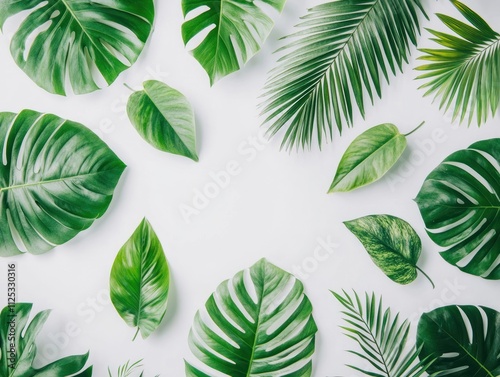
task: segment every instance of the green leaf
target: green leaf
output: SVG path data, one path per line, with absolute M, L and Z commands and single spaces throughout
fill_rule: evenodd
M 427 177 L 416 199 L 429 236 L 437 245 L 449 248 L 440 254 L 446 261 L 456 266 L 465 272 L 488 279 L 500 279 L 500 139 L 496 138 L 473 143 L 469 148 L 455 152 L 448 157 L 435 169 Z
M 304 292 L 302 283 L 290 274 L 263 259 L 248 269 L 238 272 L 233 278 L 222 283 L 210 297 L 203 308 L 197 313 L 189 335 L 189 345 L 192 352 L 197 359 L 196 362 L 186 362 L 186 376 L 217 376 L 221 373 L 233 377 L 284 376 L 293 376 L 310 377 L 312 370 L 312 357 L 314 352 L 316 327 L 312 314 L 312 306 Z M 215 372 L 206 372 L 210 368 Z
M 432 357 L 438 359 L 426 370 L 434 376 L 461 377 L 496 377 L 500 375 L 500 313 L 487 307 L 465 306 L 452 305 L 436 309 L 421 316 L 418 326 L 417 335 L 417 345 L 421 347 L 420 358 Z
M 170 281 L 170 276 L 168 264 L 161 243 L 149 222 L 144 219 L 126 243 L 121 248 L 113 264 L 110 279 L 110 292 L 111 300 L 118 313 L 129 326 L 138 328 L 136 337 L 139 331 L 145 340 L 160 324 L 166 312 Z
M 182 26 L 182 35 L 185 44 L 196 38 L 203 36 L 201 42 L 193 49 L 192 53 L 208 74 L 212 85 L 221 78 L 240 69 L 258 52 L 270 33 L 274 25 L 273 20 L 262 9 L 268 6 L 281 13 L 286 0 L 262 0 L 258 1 L 232 0 L 216 0 L 212 1 L 200 0 L 182 0 L 183 13 L 186 20 Z M 197 15 L 190 17 L 191 12 Z
M 273 135 L 286 127 L 282 146 L 289 148 L 310 146 L 314 138 L 322 145 L 324 138 L 332 140 L 335 126 L 341 133 L 345 125 L 351 126 L 354 119 L 353 107 L 357 107 L 364 117 L 366 96 L 373 102 L 375 94 L 381 98 L 383 79 L 389 83 L 389 74 L 395 75 L 398 68 L 402 72 L 403 62 L 408 62 L 411 45 L 416 45 L 420 28 L 418 16 L 425 13 L 419 0 L 335 0 L 313 7 L 298 26 L 299 30 L 285 39 L 290 42 L 280 49 L 279 65 L 271 74 L 264 89 L 264 107 L 262 113 L 266 117 L 263 123 L 270 123 L 270 131 Z
M 441 97 L 439 106 L 446 111 L 452 109 L 453 120 L 459 118 L 462 123 L 467 117 L 469 125 L 476 114 L 478 126 L 487 121 L 490 114 L 494 116 L 497 112 L 500 104 L 500 92 L 499 88 L 500 76 L 500 34 L 495 31 L 475 12 L 457 0 L 450 1 L 471 24 L 468 24 L 444 14 L 436 14 L 439 18 L 454 34 L 450 34 L 430 29 L 428 31 L 434 36 L 433 41 L 441 46 L 437 49 L 420 49 L 425 54 L 418 58 L 428 62 L 415 69 L 426 72 L 417 78 L 428 80 L 421 88 L 427 89 L 425 95 L 434 94 L 435 98 Z
M 133 93 L 128 100 L 127 111 L 130 120 L 141 136 L 150 144 L 160 150 L 190 158 L 198 162 L 196 150 L 196 134 L 194 113 L 191 106 L 185 97 L 178 91 L 158 81 L 145 81 L 144 90 Z
M 5 1 L 0 2 L 0 29 L 11 16 L 21 15 L 20 27 L 13 36 L 10 49 L 16 63 L 36 84 L 49 92 L 64 95 L 71 89 L 77 94 L 88 93 L 100 89 L 94 76 L 99 75 L 110 85 L 119 74 L 135 62 L 140 54 L 150 34 L 154 17 L 154 0 L 131 1 L 127 0 L 106 0 L 92 1 L 70 0 L 37 0 Z
M 411 347 L 405 354 L 410 326 L 408 320 L 399 323 L 399 313 L 393 319 L 390 308 L 383 309 L 382 297 L 378 301 L 373 293 L 371 295 L 365 294 L 365 304 L 363 305 L 358 294 L 354 291 L 354 299 L 343 290 L 343 295 L 333 292 L 334 296 L 345 309 L 343 313 L 346 326 L 342 327 L 348 337 L 356 341 L 361 349 L 357 351 L 350 350 L 348 352 L 358 356 L 363 362 L 363 368 L 352 365 L 347 365 L 351 368 L 366 375 L 374 377 L 417 377 L 423 375 L 425 371 L 435 361 L 432 356 L 421 357 L 421 361 L 417 361 L 421 348 Z
M 429 280 L 434 287 L 433 282 L 417 265 L 422 249 L 421 240 L 413 228 L 405 221 L 399 218 L 388 215 L 371 215 L 353 220 L 344 222 L 346 226 L 360 241 L 363 245 L 375 264 L 392 280 L 400 284 L 408 284 L 414 281 L 417 276 L 417 270 L 423 273 Z
M 29 110 L 23 110 L 20 114 L 0 113 L 0 205 L 0 256 L 7 256 L 19 254 L 26 251 L 35 254 L 40 254 L 68 241 L 92 225 L 95 220 L 103 215 L 109 206 L 116 185 L 125 167 L 122 161 L 92 132 L 80 124 L 66 120 L 50 114 L 42 114 Z
M 0 315 L 0 375 L 6 377 L 35 377 L 39 376 L 56 377 L 91 377 L 92 373 L 92 366 L 77 375 L 85 366 L 88 359 L 88 353 L 83 355 L 69 356 L 53 362 L 40 368 L 34 367 L 37 350 L 36 339 L 45 323 L 51 311 L 43 311 L 36 314 L 33 319 L 29 322 L 32 304 L 24 303 L 17 303 L 19 304 L 6 306 L 2 311 Z M 12 346 L 15 351 L 15 355 L 12 355 Z

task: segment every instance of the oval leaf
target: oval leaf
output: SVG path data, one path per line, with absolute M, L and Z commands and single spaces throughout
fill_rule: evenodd
M 444 160 L 426 179 L 416 199 L 430 238 L 440 247 L 451 247 L 440 254 L 445 260 L 466 272 L 489 279 L 500 279 L 500 138 L 481 141 L 473 144 L 468 149 L 457 151 Z
M 21 1 L 2 1 L 0 5 L 0 29 L 11 16 L 22 14 L 22 21 L 11 42 L 11 52 L 18 66 L 39 86 L 51 93 L 65 95 L 71 87 L 74 93 L 79 94 L 87 93 L 99 89 L 93 72 L 96 68 L 99 75 L 110 85 L 119 74 L 135 62 L 140 54 L 150 34 L 154 17 L 154 0 L 133 1 L 122 0 L 77 1 L 73 0 L 23 0 Z M 65 83 L 68 76 L 69 82 Z
M 342 158 L 328 193 L 337 192 L 347 192 L 374 182 L 381 178 L 397 161 L 403 153 L 407 144 L 406 137 L 400 133 L 397 127 L 392 124 L 385 123 L 371 128 L 360 135 L 350 144 Z
M 417 265 L 418 260 L 420 256 L 422 247 L 420 238 L 410 224 L 399 218 L 388 215 L 371 215 L 350 221 L 343 222 L 346 226 L 360 241 L 363 245 L 375 264 L 392 280 L 400 284 L 408 284 L 414 281 L 417 276 L 417 270 L 421 271 L 429 280 L 434 288 L 434 285 L 428 277 Z
M 127 106 L 127 112 L 130 120 L 141 136 L 150 144 L 159 150 L 183 156 L 198 161 L 196 150 L 196 134 L 194 114 L 191 106 L 185 97 L 178 91 L 158 81 L 145 81 L 144 90 L 133 93 L 130 97 Z
M 274 26 L 273 20 L 263 11 L 263 7 L 259 7 L 259 2 L 242 0 L 217 0 L 213 1 L 183 0 L 182 5 L 184 18 L 194 11 L 197 15 L 186 20 L 182 26 L 182 35 L 185 44 L 207 31 L 208 33 L 192 52 L 194 56 L 209 74 L 211 86 L 219 79 L 238 70 L 253 56 L 258 52 Z M 281 12 L 287 0 L 261 0 L 261 5 L 267 5 Z
M 435 362 L 426 371 L 434 376 L 461 377 L 495 377 L 500 375 L 500 323 L 500 313 L 487 307 L 465 306 L 452 306 L 440 307 L 428 313 L 423 314 L 419 321 L 417 332 L 417 346 L 422 348 L 419 356 L 421 360 L 427 357 L 437 358 Z
M 27 252 L 40 254 L 70 240 L 104 214 L 110 203 L 114 189 L 125 167 L 122 161 L 92 132 L 80 124 L 62 119 L 54 115 L 44 114 L 26 109 L 17 115 L 10 113 L 0 113 L 0 157 L 2 161 L 0 167 L 0 256 L 7 256 Z
M 267 376 L 311 376 L 312 362 L 317 328 L 312 315 L 312 305 L 303 291 L 303 284 L 290 274 L 263 259 L 250 268 L 239 272 L 233 278 L 222 283 L 210 297 L 202 310 L 197 312 L 189 337 L 189 347 L 198 360 L 196 363 L 186 362 L 186 377 L 217 376 L 221 373 L 234 377 Z M 219 373 L 205 372 L 211 368 Z
M 166 312 L 168 295 L 170 283 L 170 276 L 167 261 L 161 243 L 149 222 L 145 218 L 120 250 L 113 264 L 110 279 L 110 294 L 112 302 L 118 313 L 129 326 L 138 328 L 137 332 L 141 332 L 143 339 L 147 338 L 160 324 Z

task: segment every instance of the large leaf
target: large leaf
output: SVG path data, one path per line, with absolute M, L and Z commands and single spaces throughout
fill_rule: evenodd
M 467 118 L 469 125 L 475 116 L 479 125 L 487 120 L 490 114 L 495 115 L 500 105 L 500 34 L 495 31 L 475 12 L 457 0 L 450 1 L 471 24 L 468 24 L 444 14 L 437 14 L 438 18 L 455 34 L 450 34 L 430 29 L 428 31 L 436 37 L 431 39 L 442 47 L 438 49 L 420 49 L 426 54 L 418 58 L 429 62 L 416 68 L 426 72 L 417 78 L 428 80 L 422 87 L 427 89 L 425 95 L 433 94 L 440 98 L 440 107 L 446 110 L 453 109 L 453 120 L 459 118 L 461 122 Z
M 220 78 L 238 70 L 253 56 L 258 52 L 274 26 L 273 20 L 264 11 L 262 5 L 272 7 L 277 11 L 281 12 L 286 0 L 216 0 L 212 1 L 202 0 L 182 0 L 183 15 L 187 18 L 182 27 L 182 34 L 185 45 L 195 38 L 203 38 L 201 42 L 195 47 L 192 53 L 208 74 L 212 85 Z M 196 15 L 190 18 L 190 13 L 196 13 Z
M 417 276 L 417 270 L 423 273 L 429 280 L 434 287 L 434 285 L 430 279 L 417 265 L 422 249 L 421 240 L 413 228 L 405 221 L 399 218 L 388 215 L 372 215 L 344 222 L 346 226 L 360 241 L 363 245 L 375 264 L 392 280 L 400 284 L 408 284 L 415 280 Z
M 87 93 L 99 89 L 95 76 L 99 75 L 110 85 L 119 74 L 135 62 L 140 54 L 151 31 L 154 17 L 154 0 L 129 1 L 131 0 L 25 0 L 20 1 L 2 0 L 0 4 L 0 29 L 11 16 L 22 14 L 22 21 L 11 42 L 11 52 L 16 62 L 35 83 L 49 92 L 64 95 L 71 89 L 77 94 Z
M 34 366 L 37 350 L 36 339 L 47 319 L 51 311 L 45 311 L 39 312 L 29 323 L 29 317 L 33 304 L 19 303 L 5 307 L 0 314 L 0 376 L 5 377 L 67 377 L 71 376 L 76 377 L 91 377 L 92 373 L 92 366 L 81 372 L 87 362 L 88 354 L 71 356 L 55 361 L 41 368 L 35 368 Z M 11 352 L 13 348 L 15 352 Z
M 262 113 L 266 115 L 265 123 L 271 123 L 270 130 L 273 135 L 286 126 L 283 145 L 288 147 L 309 146 L 315 136 L 320 146 L 325 137 L 331 140 L 335 124 L 340 133 L 346 124 L 350 126 L 353 121 L 353 106 L 357 107 L 364 117 L 366 93 L 373 102 L 374 92 L 381 97 L 382 75 L 389 81 L 389 73 L 396 74 L 396 68 L 402 70 L 403 62 L 407 62 L 411 45 L 416 45 L 420 27 L 418 17 L 423 11 L 419 0 L 335 0 L 312 8 L 299 25 L 299 31 L 289 36 L 290 42 L 281 49 L 282 54 L 278 68 L 273 71 L 265 87 L 265 106 Z
M 50 114 L 42 114 L 29 110 L 24 110 L 17 115 L 10 113 L 0 113 L 0 217 L 0 256 L 6 256 L 18 254 L 27 251 L 34 254 L 40 254 L 68 241 L 92 225 L 95 220 L 104 214 L 110 203 L 114 189 L 125 167 L 118 157 L 92 132 L 80 124 L 66 120 Z
M 357 351 L 348 351 L 363 360 L 363 366 L 347 365 L 352 369 L 372 377 L 417 377 L 423 375 L 425 371 L 434 361 L 433 356 L 423 357 L 418 361 L 418 356 L 421 349 L 413 347 L 405 352 L 410 328 L 408 319 L 400 323 L 398 313 L 393 319 L 390 308 L 383 309 L 382 298 L 377 301 L 374 294 L 365 294 L 365 302 L 363 306 L 358 295 L 355 291 L 353 298 L 343 290 L 343 295 L 332 292 L 335 297 L 344 308 L 343 314 L 346 325 L 342 327 L 346 336 L 356 341 L 361 349 Z
M 417 345 L 421 347 L 420 358 L 432 357 L 438 359 L 426 371 L 434 376 L 461 377 L 498 377 L 500 373 L 500 313 L 490 308 L 471 306 L 457 306 L 453 305 L 439 308 L 422 315 L 418 324 L 417 337 Z
M 149 222 L 145 218 L 120 250 L 113 264 L 110 279 L 110 294 L 112 302 L 119 314 L 129 326 L 138 328 L 136 335 L 141 332 L 143 339 L 147 338 L 160 324 L 166 312 L 170 281 L 170 276 L 168 264 L 161 243 Z
M 180 92 L 158 81 L 145 81 L 144 90 L 133 93 L 128 100 L 127 111 L 130 120 L 141 136 L 150 144 L 160 150 L 184 156 L 198 161 L 196 149 L 196 134 L 194 113 L 190 104 Z
M 448 262 L 459 267 L 462 271 L 489 279 L 500 279 L 500 138 L 476 142 L 466 149 L 455 152 L 448 157 L 435 169 L 427 177 L 416 199 L 428 233 L 432 240 L 441 247 L 449 248 L 440 254 Z
M 232 377 L 278 376 L 287 377 L 297 376 L 306 377 L 311 376 L 313 355 L 317 328 L 313 318 L 311 303 L 304 293 L 302 283 L 285 271 L 262 259 L 250 268 L 239 272 L 231 279 L 222 283 L 207 301 L 204 308 L 197 312 L 189 337 L 189 347 L 198 360 L 194 362 L 186 362 L 186 377 L 205 377 L 218 376 L 222 373 Z

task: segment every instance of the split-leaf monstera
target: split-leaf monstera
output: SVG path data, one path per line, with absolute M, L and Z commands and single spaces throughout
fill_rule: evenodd
M 186 362 L 186 377 L 209 377 L 223 375 L 235 377 L 277 376 L 290 377 L 294 376 L 309 377 L 312 372 L 312 356 L 314 352 L 316 327 L 312 314 L 312 305 L 304 293 L 303 284 L 290 274 L 263 259 L 250 268 L 239 272 L 231 279 L 222 283 L 210 297 L 203 308 L 197 313 L 189 335 L 189 347 L 198 360 Z
M 105 213 L 111 201 L 114 190 L 125 167 L 124 163 L 93 133 L 82 125 L 50 114 L 42 114 L 29 110 L 24 110 L 18 114 L 0 112 L 0 256 L 9 256 L 29 252 L 35 254 L 40 254 L 68 241 L 92 225 L 94 221 Z
M 95 76 L 100 75 L 107 84 L 111 84 L 119 74 L 135 62 L 140 54 L 150 34 L 154 17 L 154 0 L 131 1 L 127 0 L 96 0 L 92 1 L 70 0 L 35 0 L 9 1 L 2 0 L 0 4 L 0 29 L 7 19 L 22 13 L 22 21 L 11 42 L 11 52 L 17 64 L 36 84 L 51 93 L 66 95 L 70 87 L 77 94 L 87 93 L 100 89 Z

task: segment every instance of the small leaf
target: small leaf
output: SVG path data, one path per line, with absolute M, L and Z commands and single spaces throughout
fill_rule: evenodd
M 374 182 L 381 178 L 397 161 L 403 153 L 406 147 L 407 143 L 405 135 L 401 134 L 396 126 L 386 123 L 371 128 L 360 135 L 349 145 L 341 160 L 334 179 L 328 193 L 339 192 L 347 192 Z
M 170 280 L 168 264 L 161 244 L 150 223 L 145 218 L 119 252 L 112 267 L 110 280 L 111 300 L 119 314 L 129 326 L 138 328 L 142 335 L 143 339 L 147 338 L 160 324 L 166 312 Z
M 154 147 L 163 151 L 187 157 L 198 162 L 196 147 L 196 133 L 194 113 L 191 106 L 185 97 L 181 93 L 165 84 L 158 81 L 151 80 L 144 83 L 144 90 L 133 93 L 130 97 L 127 106 L 127 112 L 130 120 L 141 136 Z
M 350 221 L 344 222 L 347 228 L 359 239 L 374 262 L 390 279 L 400 284 L 409 284 L 417 278 L 417 269 L 426 276 L 434 287 L 431 279 L 416 265 L 420 256 L 422 247 L 420 238 L 412 227 L 405 221 L 399 218 L 388 215 L 371 215 Z

